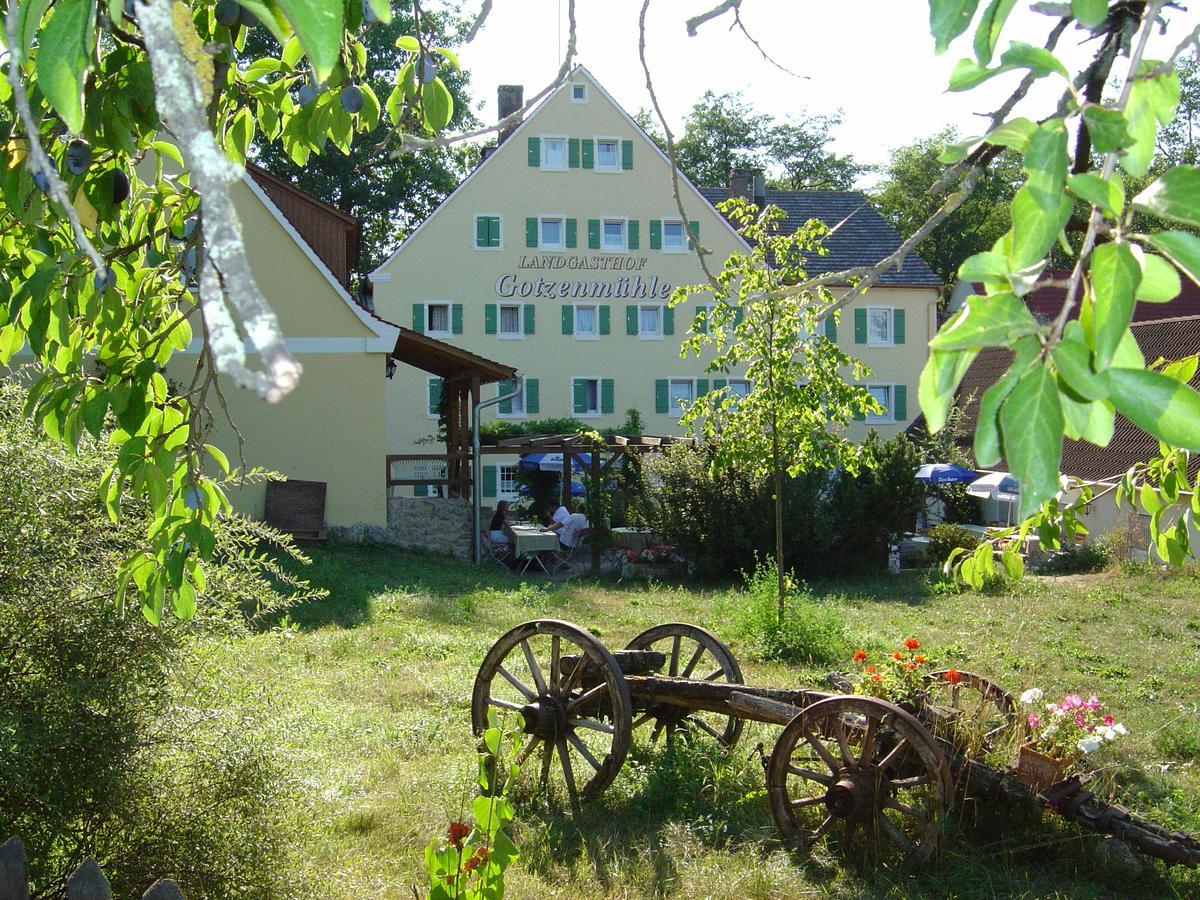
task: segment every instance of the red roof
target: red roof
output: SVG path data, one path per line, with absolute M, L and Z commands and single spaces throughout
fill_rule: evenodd
M 1134 308 L 1133 321 L 1140 322 L 1200 315 L 1200 286 L 1184 277 L 1180 294 L 1172 301 L 1165 303 L 1138 302 Z M 1057 286 L 1042 286 L 1037 288 L 1025 298 L 1030 311 L 1040 320 L 1049 321 L 1059 314 L 1065 295 L 1065 289 Z M 1069 271 L 1043 273 L 1044 278 L 1065 282 L 1071 277 Z M 1078 317 L 1078 303 L 1071 314 L 1071 318 Z

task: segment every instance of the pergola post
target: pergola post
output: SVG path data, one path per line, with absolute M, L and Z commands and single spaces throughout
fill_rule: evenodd
M 474 450 L 472 445 L 470 459 L 470 469 L 464 473 L 464 484 L 473 486 L 475 468 L 481 464 L 481 460 L 474 454 Z M 472 376 L 470 384 L 470 389 L 471 407 L 473 410 L 480 400 L 480 379 L 477 374 Z M 468 431 L 470 428 L 470 423 L 468 423 Z
M 561 505 L 569 510 L 570 508 L 572 481 L 572 454 L 570 450 L 564 447 L 562 454 L 562 475 L 560 497 Z
M 594 491 L 602 490 L 599 479 L 601 471 L 600 460 L 600 452 L 597 447 L 593 447 L 590 458 L 590 489 Z M 600 555 L 598 547 L 594 541 L 589 541 L 591 560 L 591 571 L 594 575 L 599 571 Z M 594 527 L 598 523 L 588 523 Z

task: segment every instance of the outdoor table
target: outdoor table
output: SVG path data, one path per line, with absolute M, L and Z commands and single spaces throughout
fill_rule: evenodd
M 547 567 L 541 558 L 541 554 L 546 551 L 557 551 L 560 547 L 557 533 L 530 526 L 513 525 L 512 530 L 516 540 L 513 549 L 514 555 L 518 561 L 524 560 L 520 570 L 523 574 L 534 562 L 541 567 L 545 573 L 549 574 Z
M 611 529 L 614 546 L 627 550 L 640 551 L 650 545 L 653 534 L 652 528 L 619 527 Z

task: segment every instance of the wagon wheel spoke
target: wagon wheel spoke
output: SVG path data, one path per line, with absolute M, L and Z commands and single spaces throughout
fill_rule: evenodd
M 523 709 L 520 705 L 510 701 L 499 698 L 488 696 L 487 703 L 502 709 L 519 712 Z
M 594 770 L 599 771 L 601 765 L 596 759 L 584 743 L 574 733 L 570 733 L 566 736 L 568 741 L 592 767 Z
M 681 673 L 681 677 L 686 678 L 690 678 L 693 671 L 706 650 L 703 644 L 697 643 L 696 649 Z
M 533 678 L 539 695 L 543 695 L 547 693 L 547 689 L 545 681 L 541 671 L 536 661 L 528 640 L 522 640 L 520 644 L 526 660 L 530 673 Z
M 567 680 L 561 689 L 561 694 L 569 696 L 570 692 L 581 675 L 587 663 L 588 658 L 585 654 L 581 654 Z
M 635 731 L 644 724 L 654 718 L 654 714 L 651 712 L 646 712 L 633 721 L 632 727 Z
M 842 833 L 840 840 L 840 846 L 843 853 L 846 854 L 850 853 L 854 833 L 857 830 L 858 822 L 848 821 Z
M 802 733 L 804 738 L 825 764 L 833 772 L 837 772 L 841 767 L 835 758 L 810 730 L 804 729 Z
M 655 744 L 663 731 L 666 725 L 666 721 L 660 719 L 656 724 L 651 734 L 650 740 L 651 744 Z
M 541 742 L 541 739 L 535 736 L 530 739 L 527 745 L 523 748 L 515 759 L 514 764 L 519 768 L 521 767 Z
M 686 721 L 697 726 L 711 736 L 712 738 L 721 743 L 725 743 L 725 739 L 723 735 L 719 733 L 705 721 L 696 716 L 688 716 Z
M 701 679 L 704 681 L 710 682 L 719 678 L 726 673 L 723 668 L 719 667 Z
M 793 810 L 800 809 L 818 804 L 824 803 L 824 796 L 809 796 L 804 798 L 794 799 L 789 801 L 790 806 Z
M 889 837 L 895 846 L 899 849 L 906 855 L 911 854 L 914 849 L 913 844 L 887 816 L 881 812 L 876 819 L 882 829 Z
M 681 634 L 675 634 L 672 638 L 672 643 L 669 666 L 669 677 L 675 677 L 678 675 L 678 667 L 681 638 Z
M 581 694 L 576 698 L 568 702 L 567 707 L 568 714 L 588 702 L 600 696 L 608 691 L 608 686 L 604 681 Z
M 899 801 L 894 798 L 888 797 L 884 803 L 885 807 L 896 810 L 903 814 L 917 819 L 923 822 L 926 820 L 926 814 L 907 804 Z
M 868 717 L 859 756 L 859 765 L 865 766 L 873 760 L 875 754 L 878 731 L 879 721 L 873 717 Z
M 547 740 L 543 745 L 543 752 L 540 779 L 540 783 L 544 789 L 548 783 L 550 769 L 554 751 L 553 745 Z
M 615 729 L 611 725 L 593 719 L 585 718 L 572 718 L 567 721 L 572 726 L 585 728 L 606 733 L 611 735 L 615 735 Z
M 897 767 L 906 752 L 908 748 L 908 744 L 907 739 L 901 739 L 878 764 L 878 768 L 881 770 Z
M 517 678 L 506 668 L 501 664 L 497 670 L 500 675 L 514 687 L 528 700 L 534 699 L 536 695 L 532 690 Z
M 557 743 L 559 756 L 565 782 L 573 811 L 579 813 L 580 807 L 578 793 L 574 778 L 573 769 L 570 757 L 570 753 L 565 740 L 560 737 Z
M 549 682 L 551 693 L 557 694 L 559 690 L 560 674 L 560 661 L 561 657 L 560 638 L 556 633 L 551 638 L 550 682 Z
M 835 821 L 835 817 L 830 815 L 823 820 L 816 830 L 811 833 L 809 839 L 813 842 L 818 840 L 831 828 Z
M 846 767 L 853 767 L 856 763 L 856 759 L 855 755 L 851 749 L 845 730 L 843 722 L 840 717 L 833 720 L 833 728 L 843 761 Z
M 811 770 L 802 768 L 792 765 L 788 765 L 787 769 L 789 773 L 793 774 L 801 778 L 812 781 L 827 787 L 831 787 L 834 783 L 834 777 Z
M 930 778 L 928 774 L 922 774 L 922 775 L 896 779 L 891 779 L 886 783 L 892 788 L 897 789 L 910 788 L 930 784 Z

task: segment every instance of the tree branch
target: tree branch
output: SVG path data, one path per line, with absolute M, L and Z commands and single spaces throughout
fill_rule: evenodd
M 741 0 L 726 0 L 708 11 L 687 20 L 686 25 L 688 36 L 695 36 L 699 27 L 709 21 L 722 15 L 731 10 L 737 11 L 741 4 Z

